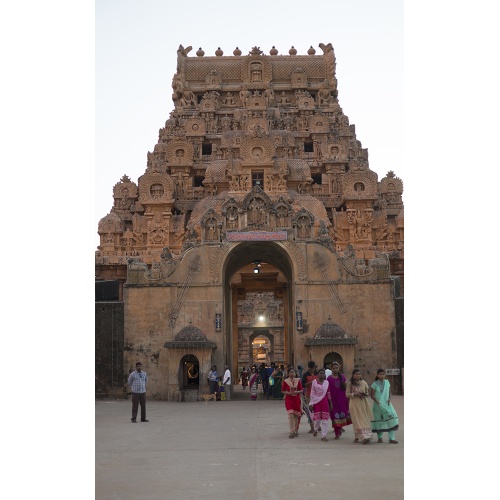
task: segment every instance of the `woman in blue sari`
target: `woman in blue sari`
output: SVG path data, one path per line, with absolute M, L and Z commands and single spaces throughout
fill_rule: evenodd
M 385 371 L 379 367 L 375 380 L 371 386 L 370 391 L 370 397 L 374 400 L 373 409 L 374 420 L 372 422 L 372 431 L 378 435 L 378 443 L 383 443 L 383 433 L 387 431 L 390 444 L 396 444 L 399 442 L 395 438 L 395 432 L 399 426 L 399 422 L 397 414 L 391 403 L 391 394 L 389 381 L 385 379 L 386 375 Z

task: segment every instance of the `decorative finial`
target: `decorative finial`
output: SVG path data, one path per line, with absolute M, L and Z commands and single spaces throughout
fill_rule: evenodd
M 295 55 L 297 54 L 297 50 L 293 47 L 295 46 L 292 46 L 289 51 L 290 56 L 291 55 Z
M 197 50 L 196 54 L 198 57 L 203 57 L 205 53 L 202 49 L 201 46 L 198 51 Z
M 222 56 L 223 54 L 223 52 L 219 46 L 218 48 L 215 52 L 215 55 L 218 56 Z
M 316 51 L 312 46 L 312 44 L 308 50 L 308 54 L 311 55 L 315 55 Z
M 236 48 L 233 52 L 234 55 L 237 56 L 241 56 L 242 52 L 237 46 Z
M 274 47 L 276 46 L 272 46 L 272 49 L 270 51 L 270 55 L 274 56 L 278 54 L 278 50 Z
M 254 46 L 250 52 L 251 55 L 260 55 L 264 52 L 261 50 L 260 51 L 260 47 Z

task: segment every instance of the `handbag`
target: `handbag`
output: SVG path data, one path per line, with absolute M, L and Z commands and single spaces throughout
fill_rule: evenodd
M 269 383 L 272 387 L 274 384 L 274 379 L 272 375 L 271 375 L 269 379 Z

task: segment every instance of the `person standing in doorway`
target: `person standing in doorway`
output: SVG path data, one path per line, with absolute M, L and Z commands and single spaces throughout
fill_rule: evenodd
M 219 383 L 218 379 L 217 368 L 214 364 L 208 374 L 207 380 L 208 380 L 210 394 L 216 394 L 216 398 L 218 395 L 218 386 L 219 388 L 218 381 Z
M 223 378 L 223 382 L 224 390 L 226 397 L 226 401 L 230 401 L 231 397 L 231 373 L 228 365 L 226 365 L 224 374 Z
M 329 376 L 332 375 L 332 366 L 331 364 L 327 364 L 325 368 L 325 373 L 327 380 Z
M 131 372 L 128 378 L 128 384 L 131 388 L 132 394 L 132 415 L 131 422 L 136 423 L 139 404 L 141 408 L 141 422 L 150 422 L 146 418 L 146 384 L 148 380 L 147 373 L 142 371 L 142 363 L 137 362 L 135 371 Z

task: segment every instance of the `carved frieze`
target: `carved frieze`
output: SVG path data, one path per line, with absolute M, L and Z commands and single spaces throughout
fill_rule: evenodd
M 307 74 L 306 74 L 305 70 L 301 67 L 297 67 L 292 73 L 290 78 L 291 82 L 292 88 L 303 89 L 307 88 L 308 84 Z
M 202 136 L 206 134 L 206 125 L 204 120 L 198 117 L 194 117 L 186 120 L 184 125 L 186 132 L 186 136 Z
M 268 56 L 258 55 L 250 55 L 242 58 L 242 73 L 243 81 L 246 83 L 248 88 L 268 88 L 272 78 L 272 68 Z
M 98 233 L 118 233 L 124 231 L 124 223 L 118 215 L 114 213 L 110 213 L 99 221 L 98 228 Z
M 247 137 L 242 138 L 240 148 L 240 154 L 244 164 L 252 164 L 250 165 L 258 164 L 271 163 L 274 152 L 274 145 L 272 140 L 268 137 Z
M 378 177 L 376 173 L 370 170 L 357 170 L 353 171 L 350 171 L 345 174 L 342 179 L 343 199 L 355 199 L 366 200 L 368 199 L 373 200 L 377 198 L 377 179 Z
M 328 133 L 330 126 L 329 121 L 327 116 L 319 112 L 317 112 L 311 116 L 309 120 L 309 128 L 311 132 L 316 133 Z
M 166 152 L 167 158 L 170 164 L 178 166 L 187 166 L 192 165 L 193 161 L 194 152 L 194 148 L 192 144 L 185 140 L 174 140 L 168 144 L 166 148 Z
M 167 173 L 147 173 L 139 178 L 139 202 L 144 205 L 158 204 L 173 203 L 173 198 L 174 184 L 172 178 Z

